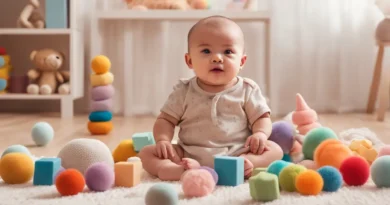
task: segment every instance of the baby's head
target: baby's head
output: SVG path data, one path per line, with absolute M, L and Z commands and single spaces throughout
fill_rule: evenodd
M 185 56 L 186 62 L 189 67 L 194 70 L 196 76 L 204 83 L 211 85 L 227 85 L 233 80 L 244 65 L 246 60 L 246 56 L 244 50 L 244 36 L 240 27 L 233 21 L 225 17 L 219 16 L 213 16 L 201 20 L 192 27 L 188 35 L 188 52 Z

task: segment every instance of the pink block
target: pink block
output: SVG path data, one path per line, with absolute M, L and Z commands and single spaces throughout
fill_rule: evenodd
M 115 91 L 114 87 L 110 84 L 109 85 L 93 87 L 91 91 L 91 96 L 92 100 L 98 101 L 103 100 L 105 100 L 113 97 L 115 93 Z
M 109 99 L 97 101 L 92 101 L 91 104 L 91 110 L 92 112 L 97 111 L 112 111 L 113 103 L 113 102 L 112 98 L 109 98 Z

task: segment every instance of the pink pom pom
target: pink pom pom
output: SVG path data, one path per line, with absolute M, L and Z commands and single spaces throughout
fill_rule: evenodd
M 200 197 L 205 196 L 212 192 L 214 190 L 215 186 L 215 182 L 212 175 L 207 170 L 201 169 L 193 169 L 184 173 L 181 180 L 182 182 L 182 188 L 185 196 L 188 197 Z
M 377 157 L 383 156 L 386 155 L 390 155 L 390 145 L 386 145 L 384 146 L 380 149 L 378 154 Z

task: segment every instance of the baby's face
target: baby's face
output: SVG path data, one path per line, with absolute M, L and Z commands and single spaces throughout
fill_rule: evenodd
M 205 26 L 201 26 L 194 31 L 190 39 L 189 46 L 189 54 L 186 55 L 186 60 L 189 67 L 193 69 L 197 77 L 204 83 L 211 85 L 227 85 L 235 78 L 245 62 L 246 58 L 244 54 L 244 40 L 243 38 L 242 31 L 231 25 L 227 25 L 217 28 Z

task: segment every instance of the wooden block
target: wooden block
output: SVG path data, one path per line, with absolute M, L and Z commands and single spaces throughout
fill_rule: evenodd
M 58 170 L 60 169 L 61 165 L 61 158 L 42 158 L 36 161 L 35 162 L 35 168 L 33 180 L 33 184 L 36 185 L 51 185 L 55 184 L 55 180 L 54 178 Z
M 133 187 L 139 184 L 140 182 L 142 168 L 142 164 L 141 161 L 132 161 L 130 162 L 121 162 L 115 163 L 114 167 L 115 175 L 115 185 L 121 187 Z
M 357 151 L 359 148 L 361 144 L 362 143 L 358 140 L 352 140 L 351 145 L 350 143 L 349 148 L 353 151 Z
M 361 156 L 365 158 L 370 164 L 377 158 L 378 154 L 378 153 L 375 149 L 371 148 L 372 149 L 365 149 L 361 154 Z
M 144 147 L 148 145 L 152 145 L 156 143 L 155 142 L 154 137 L 152 132 L 144 132 L 142 133 L 137 133 L 133 134 L 132 139 L 134 144 L 134 148 L 136 152 L 138 152 Z
M 368 149 L 372 148 L 372 142 L 368 140 L 365 139 L 361 141 L 361 144 L 367 148 Z
M 366 146 L 360 145 L 357 151 L 361 156 L 362 154 L 363 153 L 367 150 L 369 149 L 365 147 Z
M 67 28 L 68 26 L 68 11 L 67 0 L 48 0 L 50 1 L 45 1 L 46 3 L 45 8 L 45 12 L 46 28 Z
M 215 156 L 214 159 L 214 168 L 216 172 L 218 175 L 218 181 L 217 185 L 232 186 L 236 186 L 241 184 L 244 183 L 244 158 L 240 157 L 222 156 Z
M 250 176 L 254 176 L 260 173 L 261 172 L 266 172 L 268 168 L 267 167 L 265 168 L 258 167 L 260 168 L 256 168 L 252 171 L 252 175 Z
M 257 201 L 263 201 L 263 202 L 275 200 L 279 198 L 280 194 L 279 184 L 278 177 L 275 175 L 270 173 L 264 172 L 260 172 L 260 173 L 254 176 L 252 176 L 249 180 L 250 192 L 251 198 Z

